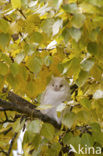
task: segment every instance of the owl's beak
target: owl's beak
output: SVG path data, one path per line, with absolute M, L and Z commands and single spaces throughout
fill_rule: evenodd
M 57 91 L 59 91 L 59 87 L 55 86 L 54 90 Z

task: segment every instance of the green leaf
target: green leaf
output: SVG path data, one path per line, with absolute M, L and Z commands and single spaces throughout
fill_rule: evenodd
M 37 32 L 33 32 L 30 36 L 30 41 L 32 42 L 41 43 L 43 41 L 43 37 L 41 33 Z
M 91 116 L 91 112 L 83 110 L 79 111 L 77 114 L 77 118 L 79 122 L 86 122 L 90 121 L 90 118 L 92 120 Z
M 92 134 L 94 141 L 103 145 L 103 140 L 102 142 L 103 138 L 103 132 L 101 132 L 101 128 L 99 124 L 97 123 L 91 123 L 90 125 L 92 129 Z
M 31 97 L 29 98 L 34 98 L 35 96 L 35 90 L 36 92 L 35 85 L 35 81 L 31 80 L 29 80 L 27 84 L 25 85 L 27 85 L 26 88 L 26 92 L 27 96 Z
M 94 42 L 97 41 L 100 30 L 100 28 L 98 26 L 97 28 L 92 30 L 89 34 L 89 39 Z
M 81 141 L 81 145 L 85 147 L 86 144 L 88 147 L 92 147 L 94 143 L 93 139 L 91 135 L 87 133 L 84 133 L 82 136 Z
M 96 81 L 100 81 L 101 80 L 102 70 L 98 67 L 99 66 L 95 64 L 91 70 L 92 71 L 90 71 L 92 76 L 94 77 Z
M 41 156 L 41 152 L 39 148 L 38 150 L 34 150 L 32 154 L 32 156 Z
M 40 57 L 34 57 L 36 56 L 32 57 L 29 61 L 28 66 L 32 72 L 34 72 L 36 74 L 41 70 L 42 66 L 42 61 Z
M 28 131 L 26 131 L 24 135 L 22 144 L 23 146 L 28 143 L 30 143 L 31 144 L 36 135 L 35 133 L 31 133 Z M 37 133 L 37 135 L 38 135 L 38 134 Z
M 53 143 L 50 148 L 49 147 L 47 154 L 48 152 L 48 156 L 58 156 L 61 148 L 61 145 L 58 143 Z
M 87 50 L 90 54 L 95 55 L 97 54 L 98 47 L 96 42 L 89 42 L 87 48 Z
M 73 27 L 69 29 L 69 32 L 72 38 L 77 42 L 78 42 L 81 37 L 81 30 L 79 29 L 73 28 Z
M 99 7 L 103 7 L 103 1 L 101 0 L 87 0 L 87 2 L 95 6 Z
M 44 58 L 44 63 L 46 66 L 50 66 L 50 65 L 52 62 L 52 57 L 48 55 Z
M 24 135 L 22 144 L 24 147 L 24 143 L 25 144 L 30 141 L 29 140 L 28 134 L 29 134 L 27 130 Z
M 80 136 L 74 136 L 72 139 L 70 145 L 71 143 L 76 150 L 77 151 L 78 150 L 78 146 L 81 142 L 81 140 Z
M 20 72 L 20 75 L 22 75 L 23 78 L 23 80 L 27 80 L 28 77 L 28 71 L 26 70 L 25 66 L 21 65 L 19 66 L 19 69 L 17 69 L 19 73 Z M 21 73 L 23 73 L 21 74 Z M 18 67 L 17 68 L 18 68 Z
M 0 90 L 3 86 L 4 76 L 0 75 Z
M 56 10 L 59 9 L 60 5 L 61 5 L 62 1 L 58 0 L 53 0 L 51 1 L 52 0 L 48 1 L 49 6 L 55 8 Z
M 101 132 L 101 128 L 99 124 L 97 123 L 91 123 L 90 126 L 91 126 L 93 131 L 96 131 Z
M 77 81 L 76 79 L 76 84 L 79 86 L 85 85 L 84 84 L 88 78 L 89 74 L 88 72 L 81 70 L 79 74 Z
M 68 42 L 71 37 L 70 33 L 68 28 L 65 28 L 62 33 L 62 35 L 64 38 L 65 43 L 69 43 Z
M 54 22 L 55 22 L 53 18 L 47 18 L 49 19 L 45 19 L 42 23 L 41 26 L 43 31 L 47 34 L 48 34 L 48 36 L 52 35 L 52 29 Z
M 12 62 L 12 61 L 8 55 L 4 53 L 0 53 L 0 60 L 6 62 L 7 64 L 11 64 Z
M 55 133 L 55 129 L 54 128 L 51 124 L 45 123 L 44 123 L 41 130 L 40 134 L 46 138 L 46 139 L 51 140 L 53 139 Z
M 8 73 L 8 67 L 5 63 L 1 62 L 0 63 L 0 73 L 3 77 L 4 76 Z
M 5 49 L 5 48 L 9 43 L 10 39 L 10 35 L 7 33 L 0 33 L 0 48 Z
M 77 13 L 78 11 L 77 4 L 76 3 L 72 3 L 70 4 L 65 4 L 63 7 L 64 10 L 68 13 Z
M 86 18 L 84 15 L 79 13 L 80 14 L 75 14 L 73 17 L 71 22 L 73 27 L 77 28 L 81 28 L 83 25 Z
M 59 31 L 61 27 L 62 29 L 62 25 L 63 21 L 59 19 L 60 20 L 58 20 L 54 23 L 52 28 L 53 30 L 53 36 L 57 34 Z
M 69 128 L 71 128 L 74 123 L 76 119 L 76 114 L 72 112 L 68 112 L 70 113 L 65 113 L 63 116 L 62 123 Z
M 12 63 L 10 67 L 11 72 L 13 76 L 16 76 L 18 74 L 19 70 L 19 65 L 15 62 L 16 63 Z
M 18 56 L 15 57 L 15 61 L 19 64 L 22 62 L 25 56 L 24 52 L 22 52 L 16 55 Z
M 39 133 L 41 129 L 41 125 L 42 127 L 41 122 L 40 120 L 34 120 L 32 121 L 28 124 L 27 129 L 28 132 L 33 134 L 34 133 Z
M 14 89 L 16 89 L 18 84 L 18 82 L 19 80 L 14 78 L 14 76 L 10 73 L 9 75 L 8 73 L 7 80 L 8 84 Z
M 64 145 L 70 145 L 73 137 L 73 135 L 70 131 L 68 134 L 67 132 L 63 138 L 63 141 Z
M 62 63 L 59 63 L 58 65 L 58 69 L 62 74 L 64 69 L 64 68 Z
M 0 19 L 0 32 L 8 33 L 9 29 L 9 25 L 7 21 L 3 19 Z
M 75 57 L 70 61 L 70 64 L 68 61 L 68 67 L 66 63 L 67 72 L 68 70 L 68 75 L 71 76 L 75 75 L 80 72 L 80 59 Z M 64 65 L 64 69 L 65 71 L 65 67 Z
M 11 2 L 13 9 L 20 9 L 21 7 L 21 0 L 11 0 Z
M 94 66 L 94 62 L 95 63 L 93 58 L 89 58 L 85 60 L 81 63 L 82 70 L 83 69 L 85 71 L 89 72 L 92 68 Z
M 41 141 L 41 137 L 40 134 L 36 134 L 32 140 L 32 142 L 33 146 L 37 149 Z
M 79 6 L 82 12 L 84 13 L 93 14 L 97 14 L 95 13 L 99 14 L 101 12 L 100 9 L 95 6 L 94 6 L 91 4 L 90 3 L 82 2 Z
M 75 136 L 70 132 L 68 133 L 64 136 L 63 141 L 64 145 L 68 145 L 69 147 L 70 143 L 76 150 L 78 150 L 78 146 L 81 142 L 81 138 L 79 136 Z
M 103 132 L 95 131 L 93 131 L 92 134 L 94 142 L 96 142 L 102 145 L 103 145 Z
M 25 119 L 24 118 L 22 122 L 20 122 L 20 119 L 19 119 L 13 124 L 12 128 L 13 127 L 14 132 L 17 132 L 21 131 L 21 130 L 23 127 L 25 123 Z
M 86 98 L 82 98 L 80 101 L 81 105 L 82 105 L 86 108 L 88 109 L 91 108 L 91 102 Z
M 82 32 L 81 31 L 81 30 L 73 27 L 69 29 L 67 28 L 63 30 L 62 35 L 64 38 L 64 40 L 67 44 L 68 42 L 72 37 L 77 43 L 81 37 Z

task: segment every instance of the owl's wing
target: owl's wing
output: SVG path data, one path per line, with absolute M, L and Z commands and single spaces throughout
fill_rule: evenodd
M 46 95 L 47 90 L 46 92 L 46 90 L 42 93 L 40 101 L 40 105 L 45 105 L 44 100 L 44 99 Z M 48 109 L 43 109 L 45 110 L 41 110 L 40 109 L 41 113 L 46 114 L 48 113 Z
M 49 86 L 50 85 L 48 85 L 45 90 L 42 94 L 40 100 L 40 104 L 44 104 L 44 96 L 45 98 L 47 91 L 48 93 Z
M 44 98 L 46 94 L 46 89 L 42 94 L 40 100 L 40 104 L 45 104 L 43 103 L 44 99 Z

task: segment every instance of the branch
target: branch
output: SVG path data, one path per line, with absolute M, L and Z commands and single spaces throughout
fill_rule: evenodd
M 9 19 L 5 16 L 2 17 L 7 21 L 11 23 L 13 21 Z
M 0 134 L 4 134 L 5 135 L 10 132 L 13 128 L 12 127 L 8 128 L 9 129 L 2 131 L 4 132 L 0 132 Z
M 17 9 L 24 18 L 25 20 L 26 18 L 26 17 L 21 9 Z
M 15 115 L 15 117 L 11 120 L 10 118 L 9 120 L 7 114 L 4 110 L 5 117 L 6 119 L 5 120 L 0 122 L 0 125 L 6 123 L 7 122 L 12 123 L 16 121 L 17 119 L 21 117 L 21 115 L 17 114 L 19 115 Z
M 0 99 L 0 107 L 4 107 L 2 108 L 5 109 L 12 111 L 15 111 L 20 113 L 25 114 L 30 117 L 37 118 L 43 121 L 43 122 L 47 122 L 52 124 L 55 128 L 60 129 L 61 125 L 60 126 L 57 122 L 46 115 L 42 114 L 38 109 L 37 111 L 35 106 L 36 105 L 34 105 L 26 100 L 17 95 L 12 92 L 9 92 L 8 97 L 9 101 L 7 101 Z M 12 102 L 9 102 L 10 101 Z
M 47 48 L 37 48 L 36 50 L 41 52 L 42 51 L 50 51 L 56 48 L 49 48 L 51 49 Z
M 11 140 L 9 148 L 7 152 L 2 149 L 4 148 L 0 147 L 0 153 L 6 154 L 4 155 L 6 156 L 10 156 L 13 145 L 14 142 L 18 133 L 15 132 L 15 133 L 12 139 Z
M 17 133 L 15 133 L 10 143 L 10 144 L 7 156 L 9 156 L 11 152 L 14 141 L 17 135 Z
M 1 146 L 0 148 L 0 153 L 2 153 L 6 155 L 7 156 L 9 154 L 3 150 Z

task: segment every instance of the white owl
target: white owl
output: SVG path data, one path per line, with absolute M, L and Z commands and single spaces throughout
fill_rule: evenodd
M 41 106 L 45 105 L 43 106 L 45 107 L 47 105 L 51 105 L 51 107 L 40 111 L 43 112 L 41 113 L 45 114 L 51 118 L 55 120 L 59 123 L 61 122 L 61 118 L 62 117 L 58 118 L 56 110 L 59 105 L 65 101 L 70 99 L 70 88 L 68 83 L 65 79 L 64 77 L 52 77 L 51 81 L 50 82 L 46 88 L 44 92 L 41 97 L 40 107 Z

